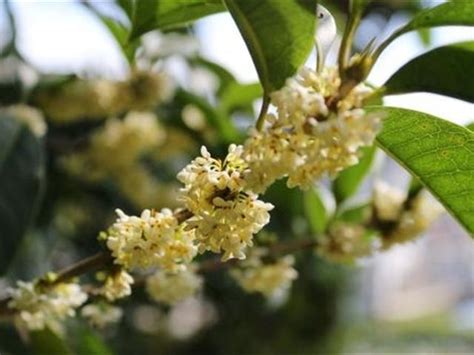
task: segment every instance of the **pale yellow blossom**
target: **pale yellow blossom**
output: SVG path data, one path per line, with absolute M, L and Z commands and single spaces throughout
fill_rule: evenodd
M 104 285 L 99 289 L 99 293 L 105 297 L 109 301 L 114 301 L 121 298 L 126 297 L 130 295 L 132 291 L 130 286 L 135 282 L 132 276 L 124 270 L 120 270 L 117 272 L 115 272 L 107 276 L 105 280 Z
M 227 156 L 224 161 L 212 158 L 205 146 L 201 150 L 201 155 L 185 167 L 178 175 L 178 179 L 185 185 L 181 192 L 181 200 L 186 208 L 193 213 L 193 217 L 186 221 L 187 229 L 194 229 L 200 253 L 209 250 L 217 253 L 224 252 L 222 259 L 237 258 L 241 259 L 245 258 L 245 248 L 252 245 L 253 235 L 260 231 L 263 226 L 269 222 L 269 211 L 273 208 L 271 204 L 258 200 L 258 195 L 247 189 L 245 177 L 248 171 L 247 165 L 242 158 L 242 146 L 231 145 Z
M 116 210 L 119 218 L 103 235 L 106 240 L 107 246 L 111 251 L 116 263 L 127 269 L 157 267 L 172 271 L 185 269 L 187 263 L 191 262 L 197 252 L 194 243 L 194 230 L 186 231 L 170 209 L 164 209 L 159 212 L 151 210 L 144 210 L 140 217 L 127 215 L 120 210 Z
M 16 320 L 20 325 L 32 330 L 40 330 L 48 327 L 57 332 L 61 332 L 62 329 L 61 324 L 66 318 L 75 316 L 75 310 L 87 300 L 87 294 L 83 292 L 78 284 L 72 283 L 62 283 L 52 286 L 42 286 L 34 282 L 27 282 L 17 281 L 17 288 L 11 289 L 10 292 L 12 299 L 7 305 L 11 308 L 17 310 Z
M 329 230 L 327 235 L 322 238 L 317 248 L 317 251 L 320 255 L 333 261 L 342 262 L 351 262 L 358 258 L 365 257 L 371 255 L 375 247 L 369 233 L 367 231 L 363 226 L 339 222 L 333 225 Z
M 0 109 L 0 113 L 10 116 L 14 118 L 20 122 L 26 125 L 31 132 L 37 137 L 41 138 L 46 134 L 47 130 L 47 126 L 42 113 L 37 109 L 33 107 L 27 105 L 21 104 L 17 104 Z
M 380 127 L 380 114 L 374 113 L 367 114 L 362 108 L 364 100 L 372 93 L 363 83 L 358 85 L 332 107 L 327 101 L 337 97 L 341 82 L 336 68 L 326 68 L 319 74 L 307 68 L 303 68 L 295 78 L 288 79 L 285 86 L 271 95 L 272 103 L 276 108 L 276 114 L 267 114 L 266 124 L 260 132 L 253 132 L 244 144 L 243 156 L 250 168 L 248 176 L 249 186 L 254 192 L 262 192 L 276 180 L 288 176 L 288 186 L 306 188 L 325 175 L 334 176 L 342 170 L 357 163 L 359 159 L 359 148 L 372 144 Z
M 156 302 L 160 302 L 172 305 L 177 303 L 196 294 L 202 286 L 203 282 L 202 277 L 198 275 L 190 269 L 176 273 L 168 273 L 165 271 L 159 270 L 147 278 L 146 283 L 146 289 L 148 293 Z
M 258 292 L 268 297 L 272 297 L 279 293 L 287 291 L 291 286 L 292 282 L 297 278 L 298 274 L 294 267 L 294 257 L 290 255 L 278 259 L 274 262 L 265 264 L 259 257 L 252 257 L 243 264 L 242 268 L 237 268 L 231 271 L 231 274 L 237 281 L 242 288 L 248 292 Z
M 91 326 L 98 328 L 103 328 L 111 323 L 115 323 L 119 322 L 123 314 L 122 308 L 103 302 L 101 303 L 97 303 L 89 304 L 85 306 L 81 309 L 81 316 L 85 318 Z

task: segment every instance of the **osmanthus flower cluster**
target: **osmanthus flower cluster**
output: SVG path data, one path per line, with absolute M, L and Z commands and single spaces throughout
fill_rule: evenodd
M 381 239 L 382 243 L 382 249 L 387 249 L 396 244 L 411 241 L 425 231 L 432 223 L 445 209 L 425 191 L 421 191 L 410 199 L 402 192 L 395 188 L 388 185 L 379 183 L 375 186 L 374 197 L 374 208 L 377 218 L 381 221 L 392 225 L 389 232 L 382 235 Z
M 173 210 L 166 208 L 160 210 L 146 209 L 138 216 L 131 216 L 118 209 L 118 218 L 100 237 L 113 258 L 113 265 L 95 294 L 111 303 L 130 294 L 134 279 L 131 274 L 136 271 L 154 272 L 146 280 L 146 288 L 151 297 L 158 302 L 174 304 L 197 293 L 204 283 L 194 264 L 196 255 L 208 251 L 221 254 L 221 263 L 233 259 L 245 259 L 254 243 L 254 236 L 269 222 L 272 205 L 261 200 L 258 196 L 277 180 L 286 177 L 288 187 L 307 188 L 326 175 L 333 176 L 345 168 L 358 162 L 360 147 L 371 145 L 380 127 L 380 114 L 366 112 L 363 108 L 364 101 L 371 95 L 371 90 L 363 84 L 358 85 L 344 95 L 340 95 L 341 82 L 337 68 L 325 68 L 321 73 L 304 68 L 280 90 L 272 94 L 271 98 L 277 112 L 265 115 L 265 123 L 261 130 L 253 130 L 243 145 L 230 144 L 225 159 L 214 158 L 204 146 L 199 155 L 178 173 L 177 178 L 183 185 L 179 194 L 180 209 Z M 94 179 L 110 174 L 119 174 L 135 166 L 137 157 L 160 139 L 160 133 L 154 117 L 149 119 L 141 115 L 131 114 L 123 120 L 110 120 L 103 130 L 94 135 L 91 142 L 92 152 L 103 152 L 97 156 L 89 152 L 67 163 L 73 169 L 93 171 Z M 19 283 L 18 288 L 12 291 L 11 307 L 19 311 L 19 318 L 32 329 L 41 329 L 49 320 L 56 321 L 74 314 L 74 310 L 87 300 L 87 296 L 77 284 L 62 283 L 50 288 L 38 289 L 35 284 Z M 292 256 L 278 257 L 261 254 L 253 248 L 253 255 L 230 273 L 245 290 L 271 296 L 286 291 L 297 276 Z M 404 197 L 378 190 L 374 200 L 378 218 L 390 222 L 395 226 L 390 233 L 382 238 L 383 247 L 410 239 L 423 230 L 437 213 L 420 195 L 407 208 Z M 336 261 L 346 261 L 372 254 L 374 250 L 368 227 L 335 222 L 316 248 L 320 254 Z M 120 316 L 114 309 L 92 304 L 83 310 L 83 315 L 99 327 Z
M 283 294 L 289 290 L 293 281 L 297 278 L 298 273 L 294 268 L 294 258 L 291 254 L 266 263 L 263 260 L 263 254 L 256 250 L 240 267 L 231 270 L 231 275 L 244 290 L 248 292 L 255 292 L 260 293 L 269 298 Z
M 201 288 L 203 284 L 203 280 L 201 276 L 197 275 L 195 271 L 191 267 L 184 271 L 173 273 L 160 270 L 157 271 L 146 279 L 146 289 L 151 298 L 157 302 L 159 302 L 170 305 L 173 305 L 195 295 Z
M 262 192 L 276 180 L 288 176 L 287 186 L 307 188 L 325 175 L 335 176 L 338 172 L 358 162 L 360 148 L 372 144 L 380 128 L 380 114 L 366 112 L 362 107 L 364 102 L 373 92 L 363 84 L 359 84 L 344 97 L 338 98 L 341 82 L 337 67 L 328 67 L 320 73 L 304 67 L 295 78 L 288 79 L 285 86 L 271 95 L 271 101 L 277 111 L 266 116 L 267 125 L 260 131 L 254 130 L 244 145 L 244 158 L 249 166 L 249 184 L 253 191 Z
M 78 79 L 67 82 L 58 87 L 53 87 L 49 89 L 44 88 L 33 95 L 35 104 L 44 111 L 49 120 L 56 124 L 66 124 L 87 119 L 97 120 L 135 110 L 144 110 L 151 109 L 157 105 L 170 99 L 174 92 L 175 85 L 168 76 L 163 73 L 156 73 L 149 71 L 137 71 L 132 72 L 126 80 L 120 81 L 114 81 L 105 79 L 87 80 Z
M 103 302 L 97 302 L 88 304 L 81 309 L 81 316 L 86 319 L 91 326 L 98 328 L 103 328 L 112 323 L 116 323 L 122 318 L 123 312 L 121 308 L 117 306 L 114 306 L 109 303 Z
M 93 133 L 90 138 L 87 149 L 68 156 L 62 161 L 70 173 L 80 176 L 90 181 L 99 181 L 108 178 L 117 178 L 126 173 L 128 169 L 136 169 L 139 167 L 137 163 L 138 159 L 145 154 L 159 147 L 165 138 L 165 133 L 158 123 L 156 116 L 152 113 L 131 111 L 124 119 L 113 118 L 109 119 L 105 122 L 104 126 Z
M 46 326 L 59 333 L 62 331 L 61 322 L 68 317 L 73 317 L 76 313 L 76 309 L 86 302 L 88 296 L 77 283 L 60 283 L 56 285 L 43 285 L 39 282 L 27 282 L 17 281 L 17 288 L 10 289 L 11 300 L 8 304 L 9 307 L 18 311 L 15 318 L 19 326 L 32 330 L 40 330 L 45 328 Z
M 184 205 L 194 215 L 186 223 L 188 229 L 194 230 L 200 252 L 207 250 L 217 253 L 223 252 L 222 260 L 226 261 L 231 258 L 245 259 L 245 248 L 253 245 L 253 235 L 260 231 L 263 226 L 269 222 L 270 217 L 269 213 L 273 206 L 258 199 L 258 196 L 247 187 L 246 175 L 249 171 L 246 162 L 242 159 L 243 146 L 230 145 L 227 157 L 223 161 L 213 158 L 204 146 L 201 150 L 201 157 L 197 158 L 187 166 L 178 174 L 178 178 L 184 185 L 182 192 L 181 199 Z
M 159 268 L 169 271 L 174 272 L 186 269 L 186 265 L 190 263 L 196 254 L 197 248 L 194 243 L 195 235 L 194 230 L 187 230 L 184 224 L 180 222 L 170 209 L 164 209 L 159 212 L 152 210 L 144 210 L 140 217 L 126 215 L 122 210 L 117 210 L 118 220 L 102 235 L 114 258 L 115 263 L 128 270 L 154 268 Z

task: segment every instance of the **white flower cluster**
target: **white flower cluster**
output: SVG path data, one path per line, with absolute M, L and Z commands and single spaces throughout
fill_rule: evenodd
M 184 229 L 170 209 L 164 209 L 159 212 L 151 210 L 144 210 L 140 217 L 128 215 L 117 209 L 118 219 L 103 236 L 106 240 L 107 246 L 111 251 L 116 263 L 127 269 L 157 267 L 170 271 L 182 270 L 194 257 L 197 251 L 194 242 L 194 231 Z
M 231 145 L 224 161 L 212 158 L 206 148 L 202 147 L 201 156 L 195 159 L 180 172 L 177 177 L 185 185 L 181 192 L 181 199 L 187 209 L 192 212 L 194 216 L 186 222 L 188 229 L 194 229 L 200 253 L 209 250 L 218 253 L 223 251 L 223 261 L 233 258 L 245 259 L 244 249 L 252 244 L 253 235 L 269 222 L 269 211 L 273 208 L 271 204 L 258 200 L 258 196 L 246 187 L 245 175 L 249 172 L 246 164 L 242 157 L 242 146 Z
M 403 208 L 403 204 L 407 198 L 406 194 L 402 191 L 389 185 L 386 183 L 381 181 L 377 181 L 374 186 L 373 201 L 374 208 L 378 219 L 390 222 L 397 221 L 400 217 Z
M 246 261 L 242 268 L 232 270 L 231 274 L 241 287 L 248 292 L 258 292 L 268 297 L 272 297 L 276 295 L 287 291 L 291 286 L 292 281 L 296 279 L 298 275 L 297 271 L 293 268 L 294 262 L 294 257 L 289 255 L 279 259 L 275 263 L 264 264 L 260 258 L 255 256 Z
M 395 236 L 396 242 L 400 243 L 411 239 L 426 231 L 433 221 L 439 217 L 444 210 L 441 204 L 436 201 L 425 193 L 421 193 L 413 200 L 409 209 L 402 214 L 397 228 L 393 233 L 394 234 L 387 239 L 391 240 Z
M 105 297 L 108 301 L 112 301 L 129 296 L 131 293 L 131 285 L 135 282 L 132 276 L 124 270 L 118 270 L 120 271 L 111 274 L 106 277 L 104 284 L 99 290 L 99 293 Z
M 48 327 L 57 332 L 61 332 L 61 326 L 60 322 L 67 317 L 73 317 L 75 314 L 75 309 L 82 305 L 87 299 L 87 294 L 83 292 L 78 284 L 72 283 L 62 283 L 52 286 L 40 286 L 38 283 L 18 281 L 17 288 L 9 290 L 12 299 L 7 306 L 18 311 L 17 320 L 21 325 L 31 330 L 40 330 Z
M 367 113 L 362 109 L 363 101 L 372 93 L 363 83 L 357 86 L 345 97 L 337 101 L 334 108 L 329 102 L 336 97 L 341 84 L 337 68 L 326 68 L 319 74 L 307 68 L 303 68 L 297 77 L 288 79 L 286 85 L 271 96 L 272 103 L 277 109 L 277 114 L 268 114 L 266 118 L 267 124 L 261 132 L 253 131 L 244 145 L 244 158 L 249 165 L 250 171 L 248 179 L 252 190 L 261 193 L 277 179 L 288 176 L 288 186 L 306 188 L 326 174 L 333 176 L 345 168 L 357 163 L 359 158 L 359 148 L 372 144 L 380 127 L 380 115 Z
M 151 109 L 159 103 L 167 101 L 174 93 L 175 85 L 168 76 L 163 73 L 156 73 L 149 71 L 134 71 L 126 81 L 113 81 L 104 79 L 90 80 L 75 80 L 65 83 L 59 87 L 39 90 L 34 96 L 34 101 L 45 113 L 50 120 L 58 124 L 65 124 L 90 119 L 101 119 L 105 117 L 117 115 L 132 110 L 142 110 Z
M 115 323 L 119 322 L 123 314 L 123 312 L 121 308 L 120 308 L 104 302 L 100 303 L 95 303 L 89 304 L 83 307 L 81 311 L 81 316 L 87 320 L 91 326 L 98 328 L 103 328 L 111 323 Z
M 91 181 L 95 181 L 107 178 L 113 178 L 118 179 L 127 174 L 129 170 L 134 170 L 139 168 L 137 163 L 139 158 L 146 153 L 150 152 L 159 146 L 165 140 L 165 133 L 158 123 L 156 116 L 152 113 L 135 112 L 131 112 L 122 120 L 114 118 L 107 120 L 103 128 L 96 131 L 91 137 L 89 145 L 87 149 L 83 151 L 69 156 L 63 161 L 65 166 L 71 173 L 86 178 Z
M 374 245 L 369 233 L 363 226 L 350 224 L 341 222 L 333 225 L 329 230 L 327 235 L 323 238 L 317 248 L 317 252 L 324 257 L 337 262 L 351 262 L 358 258 L 359 258 L 371 255 L 373 251 Z
M 166 304 L 173 305 L 196 294 L 202 286 L 203 282 L 202 277 L 198 275 L 190 269 L 176 273 L 169 273 L 159 270 L 147 278 L 146 283 L 146 289 L 149 295 L 157 302 L 161 302 Z
M 46 134 L 47 130 L 47 126 L 43 115 L 40 111 L 33 107 L 27 105 L 21 104 L 17 104 L 0 109 L 0 113 L 5 114 L 8 116 L 11 116 L 20 122 L 26 125 L 33 134 L 37 137 L 41 138 Z

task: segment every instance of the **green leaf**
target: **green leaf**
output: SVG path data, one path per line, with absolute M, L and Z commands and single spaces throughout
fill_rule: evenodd
M 314 189 L 310 189 L 304 193 L 304 202 L 305 212 L 312 231 L 317 235 L 319 235 L 325 232 L 327 226 L 328 218 L 325 206 L 321 198 L 318 190 Z
M 76 327 L 74 334 L 74 339 L 72 339 L 75 344 L 74 349 L 77 355 L 112 355 L 113 353 L 97 333 L 90 328 L 83 325 Z
M 0 252 L 0 273 L 4 273 L 19 246 L 22 239 L 33 218 L 36 206 L 41 196 L 41 189 L 44 178 L 44 168 L 43 145 L 28 129 L 13 118 L 3 115 L 0 119 L 0 241 L 1 245 Z
M 38 355 L 71 355 L 73 354 L 71 350 L 63 339 L 49 329 L 45 329 L 45 330 L 30 332 L 31 342 L 31 346 L 34 353 Z
M 263 95 L 263 91 L 260 83 L 245 84 L 235 83 L 230 83 L 227 87 L 223 92 L 221 96 L 220 105 L 221 110 L 226 113 L 232 112 L 234 110 L 241 107 L 251 107 L 252 103 Z
M 292 77 L 307 58 L 314 44 L 314 40 L 316 21 L 316 0 L 224 0 L 225 3 L 238 27 L 251 55 L 262 85 L 266 95 L 282 87 L 288 77 Z
M 447 2 L 432 8 L 417 12 L 415 16 L 405 25 L 392 34 L 377 50 L 375 56 L 376 57 L 387 48 L 390 43 L 400 36 L 411 31 L 434 27 L 445 26 L 474 26 L 474 1 L 466 0 L 457 1 Z
M 342 171 L 333 183 L 333 189 L 337 203 L 339 203 L 345 200 L 357 192 L 358 188 L 369 171 L 372 165 L 376 150 L 375 146 L 362 149 L 362 156 L 358 164 Z
M 472 124 L 468 124 L 467 127 L 469 130 L 474 131 L 474 123 L 470 123 Z
M 129 28 L 114 19 L 107 16 L 101 14 L 96 11 L 93 11 L 104 25 L 109 31 L 116 41 L 123 54 L 129 63 L 133 62 L 137 48 L 139 43 L 137 41 L 129 42 L 130 30 Z
M 155 29 L 166 30 L 181 27 L 189 24 L 203 17 L 220 12 L 225 11 L 225 7 L 220 0 L 137 0 L 133 1 L 121 1 L 120 4 L 129 17 L 132 24 L 132 29 L 130 39 L 132 41 L 145 33 Z
M 474 81 L 467 78 L 474 78 L 474 42 L 464 42 L 435 49 L 424 54 L 414 59 L 406 64 L 393 75 L 385 84 L 386 90 L 386 94 L 395 94 L 415 92 L 429 92 L 453 97 L 474 103 Z
M 448 2 L 440 5 L 417 13 L 413 18 L 403 29 L 402 33 L 422 28 L 457 25 L 464 25 L 469 26 L 474 25 L 474 1 L 458 1 Z
M 439 118 L 424 113 L 398 108 L 376 107 L 372 110 L 384 111 L 386 115 L 383 124 L 383 131 L 377 136 L 377 141 L 381 148 L 396 160 L 426 187 L 430 190 L 433 194 L 458 221 L 466 228 L 469 233 L 474 234 L 474 133 L 465 128 Z

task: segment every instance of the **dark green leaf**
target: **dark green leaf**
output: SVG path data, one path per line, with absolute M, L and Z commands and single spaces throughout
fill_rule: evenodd
M 246 43 L 254 63 L 262 85 L 266 94 L 276 90 L 283 86 L 287 78 L 293 76 L 299 67 L 304 63 L 313 47 L 316 22 L 316 0 L 224 0 Z
M 35 331 L 30 333 L 31 339 L 31 346 L 34 353 L 38 355 L 71 355 L 73 354 L 71 350 L 63 339 L 62 339 L 56 334 L 48 329 L 40 331 Z
M 409 22 L 391 35 L 377 51 L 377 56 L 393 41 L 400 36 L 411 31 L 434 27 L 445 26 L 474 26 L 474 1 L 466 0 L 467 1 L 462 0 L 458 1 L 447 2 L 432 8 L 417 12 L 410 22 Z
M 458 1 L 448 2 L 426 10 L 418 12 L 408 24 L 404 28 L 403 33 L 417 29 L 430 27 L 434 27 L 456 25 L 464 25 L 469 26 L 474 25 L 474 2 L 469 0 L 467 1 Z
M 439 118 L 423 113 L 399 108 L 375 107 L 374 110 L 383 110 L 386 115 L 383 124 L 383 130 L 378 136 L 377 141 L 381 148 L 396 160 L 426 187 L 430 190 L 445 207 L 470 233 L 474 235 L 474 133 L 465 128 Z
M 373 159 L 376 151 L 375 146 L 362 149 L 362 156 L 358 164 L 342 171 L 333 183 L 333 189 L 337 202 L 340 203 L 356 193 L 360 185 L 372 166 Z
M 79 326 L 75 331 L 74 338 L 73 340 L 75 344 L 74 349 L 77 355 L 112 355 L 112 352 L 98 334 L 88 327 L 84 326 Z
M 41 194 L 41 187 L 44 176 L 44 161 L 42 144 L 27 128 L 14 119 L 6 116 L 0 116 L 0 241 L 1 245 L 0 252 L 0 273 L 4 273 L 9 263 L 13 257 L 33 217 L 36 205 Z
M 435 49 L 420 56 L 407 63 L 392 76 L 386 83 L 387 94 L 394 94 L 414 92 L 427 92 L 445 95 L 472 102 L 474 102 L 474 81 L 468 78 L 474 78 L 474 42 L 464 42 Z
M 246 84 L 234 83 L 230 83 L 227 87 L 222 93 L 220 103 L 220 107 L 222 111 L 228 113 L 238 108 L 245 107 L 251 107 L 252 103 L 257 99 L 262 97 L 263 91 L 260 83 Z
M 137 0 L 135 1 L 122 1 L 122 7 L 128 15 L 132 24 L 132 30 L 130 40 L 134 40 L 146 32 L 157 29 L 165 30 L 185 26 L 198 19 L 219 12 L 225 11 L 225 7 L 220 0 Z
M 313 232 L 317 235 L 319 235 L 325 232 L 327 225 L 327 220 L 328 218 L 325 206 L 320 196 L 319 192 L 315 189 L 310 189 L 304 193 L 305 214 L 306 214 L 308 221 Z

